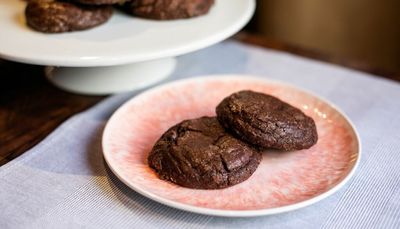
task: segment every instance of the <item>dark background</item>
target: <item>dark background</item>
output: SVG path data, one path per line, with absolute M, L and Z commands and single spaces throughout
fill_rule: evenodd
M 400 74 L 400 0 L 337 0 L 333 1 L 311 0 L 257 0 L 257 8 L 256 13 L 246 30 L 252 33 L 260 34 L 266 38 L 325 54 L 335 58 L 351 60 L 377 68 L 383 69 L 387 72 Z

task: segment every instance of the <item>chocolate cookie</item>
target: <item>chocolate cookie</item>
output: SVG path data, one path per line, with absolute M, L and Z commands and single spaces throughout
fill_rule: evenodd
M 245 143 L 235 138 L 226 132 L 215 117 L 203 117 L 197 119 L 184 121 L 172 127 L 164 133 L 154 146 L 148 158 L 149 166 L 155 170 L 161 179 L 167 180 L 185 187 L 200 189 L 219 189 L 228 187 L 244 181 L 252 175 L 258 166 L 261 160 L 261 153 Z
M 136 16 L 152 19 L 161 20 L 181 19 L 194 17 L 206 14 L 214 3 L 214 0 L 134 0 L 127 3 L 125 6 L 128 12 Z
M 59 1 L 51 0 L 36 0 L 28 2 L 25 12 L 27 23 L 29 26 L 38 31 L 46 33 L 59 33 L 73 31 L 83 30 L 91 28 L 106 22 L 112 15 L 112 6 L 86 6 Z
M 316 143 L 318 139 L 316 127 L 313 119 L 307 116 L 300 110 L 282 101 L 275 97 L 268 95 L 251 91 L 241 91 L 231 95 L 226 98 L 217 106 L 216 110 L 218 119 L 224 127 L 243 140 L 254 145 L 266 148 L 271 148 L 283 150 L 297 150 L 309 148 Z

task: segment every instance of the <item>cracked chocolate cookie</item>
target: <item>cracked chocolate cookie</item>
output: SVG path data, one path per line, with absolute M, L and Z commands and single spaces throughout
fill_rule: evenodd
M 219 122 L 228 130 L 230 130 L 234 135 L 247 142 L 254 145 L 265 148 L 270 148 L 282 150 L 297 150 L 309 148 L 316 143 L 318 139 L 316 127 L 313 119 L 307 116 L 300 110 L 282 101 L 275 97 L 268 95 L 251 91 L 240 91 L 227 97 L 217 106 L 216 111 Z
M 133 15 L 145 18 L 160 20 L 167 20 L 189 18 L 207 14 L 209 10 L 214 3 L 214 0 L 133 0 L 125 5 L 126 10 Z
M 28 25 L 35 30 L 46 33 L 58 33 L 83 30 L 94 27 L 106 22 L 112 15 L 112 6 L 90 6 L 75 4 L 68 2 L 49 0 L 35 0 L 33 1 L 29 1 L 25 10 L 25 14 Z
M 254 148 L 227 133 L 215 117 L 202 117 L 197 119 L 183 121 L 167 130 L 156 143 L 148 157 L 148 163 L 150 167 L 154 169 L 161 179 L 168 180 L 179 185 L 186 187 L 200 189 L 219 189 L 228 187 L 244 181 L 252 175 L 258 166 L 262 158 L 261 153 Z

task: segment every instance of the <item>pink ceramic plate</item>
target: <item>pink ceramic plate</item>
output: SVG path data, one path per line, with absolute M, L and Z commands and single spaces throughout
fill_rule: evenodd
M 182 80 L 157 87 L 133 98 L 116 111 L 106 126 L 103 137 L 103 146 L 104 156 L 111 170 L 127 185 L 141 194 L 154 200 L 173 207 L 202 214 L 237 217 L 265 215 L 284 212 L 300 208 L 316 202 L 337 191 L 352 176 L 360 157 L 360 145 L 358 136 L 353 126 L 346 116 L 327 102 L 309 93 L 283 83 L 245 76 L 231 76 L 219 77 L 215 76 Z M 171 126 L 181 121 L 206 115 L 211 116 L 215 115 L 215 107 L 225 97 L 244 88 L 271 94 L 301 109 L 315 120 L 319 136 L 318 143 L 310 149 L 283 153 L 271 151 L 264 151 L 262 161 L 255 173 L 246 181 L 232 187 L 220 190 L 199 190 L 184 188 L 159 179 L 147 164 L 147 156 L 156 140 Z

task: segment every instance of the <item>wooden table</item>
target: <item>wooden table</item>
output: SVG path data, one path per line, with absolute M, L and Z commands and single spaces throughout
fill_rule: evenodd
M 90 107 L 105 98 L 105 96 L 87 96 L 71 94 L 58 89 L 53 86 L 45 79 L 44 74 L 43 67 L 16 63 L 0 59 L 0 71 L 1 75 L 0 96 L 0 166 L 22 154 L 35 145 L 43 139 L 66 119 L 77 113 Z M 380 69 L 355 61 L 336 59 L 330 57 L 319 53 L 288 45 L 281 42 L 273 41 L 255 35 L 251 35 L 241 32 L 233 38 L 242 42 L 273 49 L 287 52 L 340 65 L 359 70 L 379 75 L 394 80 L 400 81 L 400 74 L 390 74 Z

